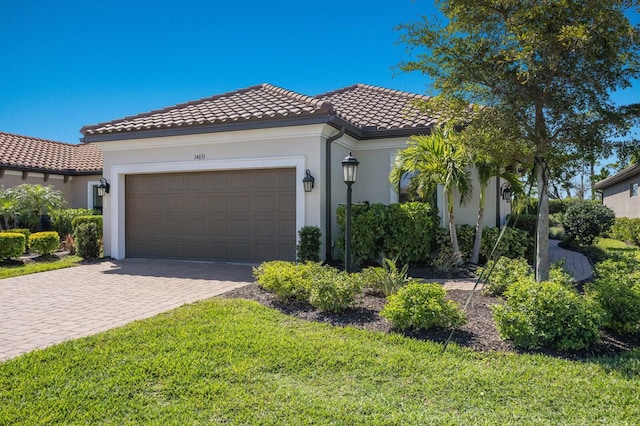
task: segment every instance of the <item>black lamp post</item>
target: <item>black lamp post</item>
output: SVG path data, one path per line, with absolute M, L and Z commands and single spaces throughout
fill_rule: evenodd
M 303 178 L 303 182 L 304 192 L 311 192 L 311 191 L 314 187 L 314 183 L 315 179 L 314 178 L 311 174 L 309 169 L 307 169 L 305 173 L 305 177 Z
M 344 181 L 347 186 L 346 222 L 345 231 L 345 271 L 350 272 L 351 270 L 351 216 L 352 194 L 352 184 L 356 182 L 357 170 L 359 164 L 358 160 L 349 153 L 349 155 L 343 159 L 342 164 Z

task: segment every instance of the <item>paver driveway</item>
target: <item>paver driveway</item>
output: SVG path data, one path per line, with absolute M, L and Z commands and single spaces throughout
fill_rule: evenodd
M 224 293 L 253 281 L 250 265 L 158 260 L 127 259 L 120 261 L 108 261 L 65 269 L 0 280 L 0 362 L 37 348 L 49 346 L 63 341 L 93 334 L 119 326 L 135 320 L 146 318 L 182 305 Z

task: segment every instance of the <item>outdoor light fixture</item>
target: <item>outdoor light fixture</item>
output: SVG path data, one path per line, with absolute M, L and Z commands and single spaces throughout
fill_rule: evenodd
M 305 177 L 303 178 L 304 192 L 311 192 L 311 191 L 314 187 L 314 183 L 315 179 L 314 178 L 311 174 L 309 168 L 308 170 L 307 168 Z
M 103 177 L 99 179 L 100 184 L 97 187 L 97 192 L 98 196 L 103 197 L 107 192 L 107 195 L 110 191 L 110 185 L 104 177 Z
M 352 184 L 356 182 L 357 170 L 359 164 L 358 160 L 349 153 L 349 155 L 343 159 L 342 164 L 344 181 L 347 186 L 346 220 L 345 229 L 345 271 L 350 272 L 351 270 L 351 216 L 352 194 Z
M 501 191 L 502 199 L 507 202 L 510 203 L 512 198 L 513 192 L 512 188 L 506 183 L 504 183 L 501 187 Z

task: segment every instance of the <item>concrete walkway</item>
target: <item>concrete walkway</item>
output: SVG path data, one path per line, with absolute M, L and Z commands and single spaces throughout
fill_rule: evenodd
M 123 325 L 135 320 L 147 318 L 185 304 L 212 297 L 253 282 L 250 266 L 216 263 L 126 259 L 122 261 L 109 261 L 0 280 L 0 362 L 38 348 L 93 334 Z
M 559 240 L 549 240 L 549 261 L 552 264 L 560 260 L 565 260 L 565 268 L 569 273 L 575 277 L 576 281 L 581 282 L 591 278 L 593 271 L 592 265 L 586 256 L 580 253 L 564 249 L 558 246 Z M 453 280 L 434 280 L 443 284 L 445 288 L 450 289 L 472 290 L 475 284 L 475 280 L 461 279 Z M 483 288 L 480 283 L 477 288 Z

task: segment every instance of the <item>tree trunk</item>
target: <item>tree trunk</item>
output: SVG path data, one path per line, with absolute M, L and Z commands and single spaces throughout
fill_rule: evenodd
M 546 172 L 546 161 L 540 157 L 540 161 L 536 165 L 536 173 L 539 196 L 538 212 L 536 236 L 536 248 L 535 273 L 537 282 L 547 281 L 549 278 L 549 255 L 548 251 L 549 245 L 549 205 L 548 186 Z
M 481 246 L 481 242 L 483 229 L 483 221 L 485 202 L 486 185 L 480 185 L 480 197 L 478 214 L 476 226 L 475 236 L 472 254 L 470 259 L 470 263 L 478 265 L 479 261 L 479 258 Z
M 461 254 L 458 243 L 455 223 L 453 203 L 452 194 L 448 194 L 448 201 L 449 225 L 449 229 L 452 246 L 453 253 L 454 257 L 454 262 L 455 266 L 459 266 L 463 263 Z

